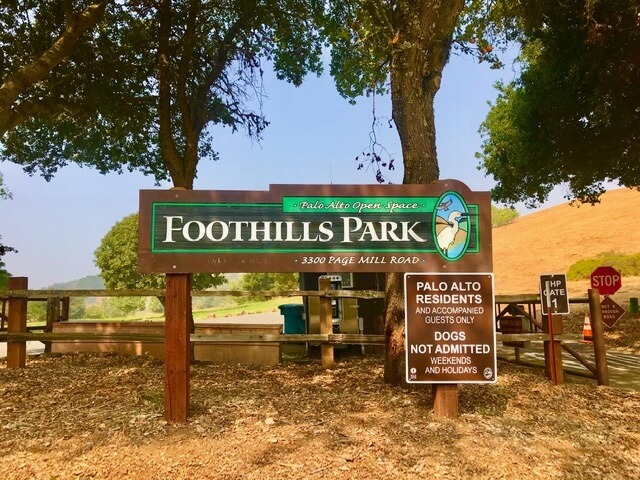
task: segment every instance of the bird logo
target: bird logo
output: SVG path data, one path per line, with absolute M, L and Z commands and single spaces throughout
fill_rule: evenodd
M 452 200 L 450 199 L 446 201 L 444 201 L 437 206 L 437 210 L 449 211 L 448 210 L 449 208 L 452 204 Z
M 433 228 L 437 252 L 445 259 L 451 261 L 455 261 L 461 258 L 465 254 L 469 244 L 470 216 L 467 205 L 463 198 L 456 192 L 447 192 L 437 200 Z

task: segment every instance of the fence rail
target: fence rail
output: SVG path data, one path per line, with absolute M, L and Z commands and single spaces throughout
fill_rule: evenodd
M 164 296 L 166 292 L 162 289 L 117 289 L 111 290 L 101 289 L 95 290 L 7 290 L 0 296 L 0 300 L 7 300 L 11 298 L 22 298 L 43 300 L 48 298 L 79 297 L 153 297 Z M 350 298 L 367 299 L 384 298 L 384 292 L 373 290 L 339 290 L 317 291 L 296 290 L 286 291 L 266 291 L 216 290 L 214 291 L 191 291 L 191 297 L 222 297 L 226 296 L 237 297 L 287 297 L 314 296 L 334 298 Z
M 217 334 L 213 335 L 191 334 L 190 339 L 192 343 L 204 343 L 227 344 L 271 342 L 284 343 L 308 343 L 321 345 L 323 365 L 330 365 L 333 361 L 333 346 L 342 344 L 363 345 L 385 345 L 385 335 L 343 334 L 331 334 L 331 300 L 339 298 L 366 299 L 384 299 L 384 292 L 373 290 L 331 290 L 328 285 L 320 285 L 321 290 L 259 291 L 227 290 L 223 291 L 191 291 L 191 297 L 318 297 L 324 306 L 321 311 L 321 334 Z M 5 333 L 0 330 L 0 341 L 15 345 L 28 341 L 41 341 L 47 344 L 57 341 L 88 342 L 125 342 L 158 343 L 164 342 L 165 336 L 161 334 L 125 334 L 51 333 L 53 323 L 61 319 L 68 320 L 68 306 L 70 297 L 165 297 L 165 289 L 129 289 L 107 290 L 103 289 L 43 290 L 10 289 L 4 292 L 0 298 L 2 305 L 2 328 L 8 317 L 4 314 L 6 305 L 14 302 L 47 301 L 47 323 L 43 333 L 30 333 L 24 326 Z M 550 342 L 549 333 L 542 333 L 544 329 L 543 323 L 538 317 L 540 294 L 495 295 L 497 321 L 501 315 L 502 306 L 506 305 L 520 312 L 531 322 L 532 333 L 510 334 L 497 333 L 496 342 L 544 342 L 547 348 Z M 603 365 L 591 365 L 567 343 L 581 341 L 581 336 L 560 334 L 553 337 L 553 344 L 564 349 L 579 360 L 600 384 L 607 384 L 606 360 Z M 575 304 L 587 304 L 592 308 L 590 297 L 572 297 L 569 302 Z M 590 317 L 597 320 L 597 312 Z
M 291 343 L 321 343 L 344 344 L 364 344 L 381 345 L 385 344 L 384 335 L 334 334 L 220 334 L 212 335 L 192 334 L 189 339 L 194 343 L 253 343 L 268 342 Z M 51 341 L 122 342 L 126 341 L 146 343 L 164 342 L 165 336 L 160 334 L 115 334 L 73 333 L 0 333 L 0 342 Z M 537 342 L 549 341 L 549 334 L 506 334 L 496 333 L 496 342 L 532 341 Z M 554 336 L 555 340 L 572 341 L 579 342 L 582 336 L 573 334 L 563 334 Z

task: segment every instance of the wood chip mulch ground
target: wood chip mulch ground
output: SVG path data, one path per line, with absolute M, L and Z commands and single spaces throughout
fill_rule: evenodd
M 10 370 L 0 362 L 0 472 L 1 479 L 326 479 L 497 478 L 640 479 L 640 391 L 602 387 L 582 379 L 554 388 L 539 370 L 500 363 L 498 384 L 460 386 L 460 417 L 457 421 L 436 419 L 430 411 L 431 395 L 429 387 L 409 389 L 387 386 L 382 380 L 381 358 L 359 358 L 340 361 L 334 370 L 323 370 L 318 361 L 287 363 L 272 368 L 197 364 L 192 366 L 191 395 L 192 414 L 187 425 L 173 425 L 163 421 L 163 362 L 151 358 L 110 355 L 78 354 L 29 360 L 26 369 Z

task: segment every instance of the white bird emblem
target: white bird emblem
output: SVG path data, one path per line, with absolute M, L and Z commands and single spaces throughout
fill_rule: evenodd
M 448 250 L 454 243 L 459 230 L 459 222 L 463 221 L 467 219 L 467 214 L 456 211 L 452 211 L 448 217 L 447 225 L 437 234 L 437 242 L 440 249 L 444 254 L 448 256 Z

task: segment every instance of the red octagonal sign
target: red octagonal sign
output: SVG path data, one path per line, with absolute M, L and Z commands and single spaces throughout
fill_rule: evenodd
M 591 281 L 591 287 L 598 290 L 601 295 L 611 295 L 618 291 L 621 287 L 621 274 L 611 266 L 598 266 L 593 272 L 590 277 Z

